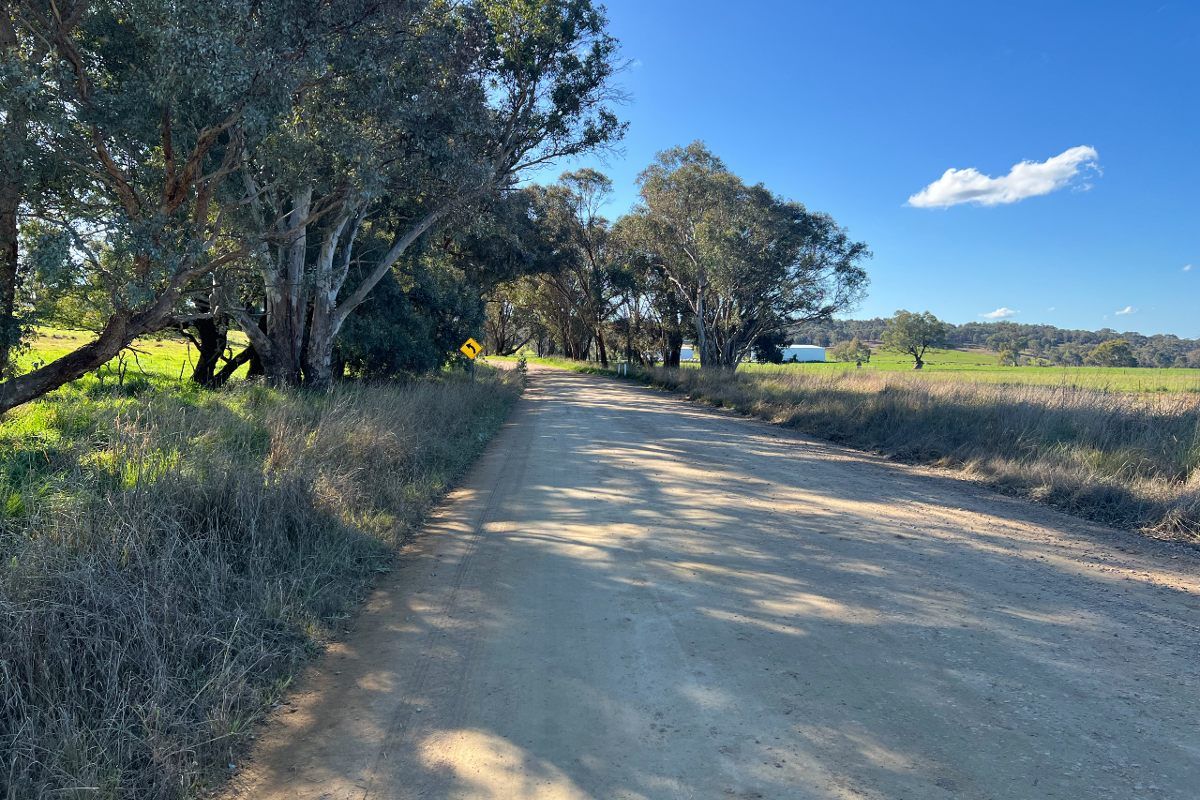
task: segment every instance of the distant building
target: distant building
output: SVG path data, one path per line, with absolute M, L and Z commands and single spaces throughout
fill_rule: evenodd
M 801 344 L 792 344 L 782 348 L 783 362 L 822 362 L 826 361 L 825 347 Z M 693 344 L 683 343 L 680 355 L 681 362 L 685 362 L 698 360 L 698 355 Z
M 783 358 L 784 362 L 822 362 L 826 361 L 826 355 L 824 347 L 814 345 L 790 344 L 782 349 Z

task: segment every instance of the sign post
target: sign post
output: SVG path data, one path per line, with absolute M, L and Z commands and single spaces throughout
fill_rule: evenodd
M 460 346 L 459 350 L 468 358 L 468 370 L 470 374 L 472 383 L 475 379 L 475 359 L 482 351 L 483 347 L 474 339 L 470 337 Z

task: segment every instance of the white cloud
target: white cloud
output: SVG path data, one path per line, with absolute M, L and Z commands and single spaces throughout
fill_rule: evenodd
M 1182 269 L 1183 272 L 1189 272 L 1193 270 L 1193 265 L 1189 263 L 1183 266 Z
M 1126 315 L 1130 315 L 1136 313 L 1137 309 L 1129 305 L 1128 305 L 1123 308 L 1114 312 L 1118 316 Z
M 993 320 L 997 320 L 1010 318 L 1019 313 L 1019 311 L 1006 307 L 1000 307 L 990 312 L 984 313 L 978 315 L 984 318 Z
M 1052 306 L 1047 308 L 1047 311 L 1050 312 L 1056 311 L 1056 306 Z
M 1077 146 L 1041 162 L 1023 161 L 1014 165 L 1006 175 L 999 177 L 985 175 L 973 167 L 962 169 L 950 168 L 940 178 L 907 199 L 908 205 L 923 208 L 945 208 L 966 203 L 987 206 L 1014 203 L 1027 198 L 1048 194 L 1072 184 L 1078 176 L 1092 173 L 1099 174 L 1098 153 L 1092 146 Z M 1075 184 L 1082 189 L 1090 188 L 1090 183 Z

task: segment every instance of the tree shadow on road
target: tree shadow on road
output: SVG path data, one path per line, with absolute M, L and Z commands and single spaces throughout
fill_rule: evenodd
M 352 787 L 359 797 L 886 798 L 1134 797 L 1153 784 L 1158 798 L 1184 798 L 1200 777 L 1200 665 L 1197 660 L 1195 559 L 1187 552 L 1101 528 L 1026 503 L 611 382 L 544 372 L 486 465 L 497 476 L 490 492 L 458 496 L 458 511 L 436 521 L 359 623 L 358 633 L 323 662 L 326 686 L 306 700 L 288 735 L 310 745 L 265 760 L 263 786 L 283 786 L 296 775 L 313 787 Z

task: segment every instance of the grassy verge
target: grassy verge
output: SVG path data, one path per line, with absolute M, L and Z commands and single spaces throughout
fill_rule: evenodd
M 253 383 L 222 393 L 81 383 L 19 410 L 0 426 L 0 797 L 175 798 L 192 796 L 215 781 L 301 664 L 354 608 L 377 572 L 387 569 L 396 546 L 478 454 L 520 392 L 516 377 L 484 371 L 475 384 L 450 376 L 406 386 L 346 387 L 327 395 L 283 393 Z
M 853 447 L 883 453 L 910 462 L 962 469 L 997 489 L 1051 504 L 1092 520 L 1200 543 L 1200 397 L 1193 393 L 1128 393 L 1069 386 L 1054 387 L 926 380 L 921 376 L 884 372 L 774 370 L 716 374 L 692 368 L 674 370 L 658 368 L 636 372 L 635 379 L 686 394 L 691 399 L 731 409 Z M 588 365 L 554 359 L 533 360 L 583 371 L 613 374 Z

